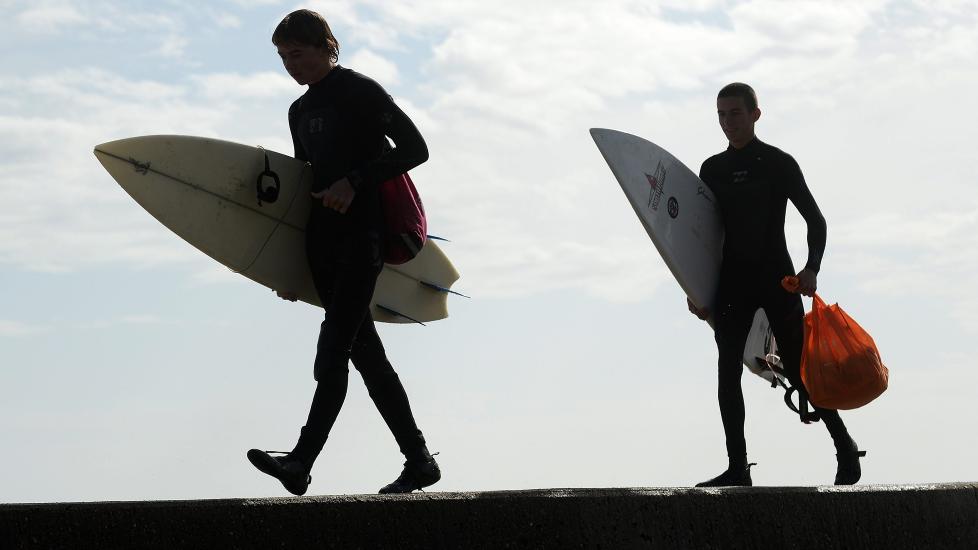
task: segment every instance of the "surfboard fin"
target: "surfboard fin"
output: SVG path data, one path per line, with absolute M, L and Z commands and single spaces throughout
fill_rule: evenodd
M 404 318 L 421 325 L 426 327 L 425 323 L 390 308 L 376 303 L 376 307 L 381 310 L 392 315 Z
M 427 238 L 430 239 L 446 242 L 451 242 L 453 241 L 444 238 L 429 234 L 428 236 L 427 234 Z
M 456 295 L 467 298 L 472 298 L 459 292 L 428 282 L 424 281 L 418 281 L 421 285 L 427 288 L 440 292 Z

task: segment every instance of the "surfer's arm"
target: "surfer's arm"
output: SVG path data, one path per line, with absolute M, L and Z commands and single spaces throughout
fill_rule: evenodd
M 713 157 L 706 159 L 702 164 L 698 176 L 700 180 L 704 182 L 711 191 L 715 192 L 713 185 L 715 170 L 712 169 L 713 165 L 712 161 Z
M 294 157 L 299 160 L 306 162 L 308 162 L 308 156 L 305 151 L 295 134 L 293 132 Z
M 428 160 L 428 151 L 425 141 L 412 121 L 394 102 L 392 98 L 377 84 L 371 81 L 362 86 L 361 105 L 365 123 L 377 125 L 384 135 L 390 138 L 394 143 L 394 147 L 370 162 L 353 170 L 347 177 L 355 190 L 362 186 L 375 187 L 383 182 L 405 173 Z
M 805 181 L 800 168 L 793 158 L 788 157 L 786 169 L 788 173 L 788 197 L 807 223 L 807 238 L 809 253 L 805 268 L 815 275 L 819 271 L 827 240 L 827 224 Z
M 294 157 L 299 160 L 308 162 L 309 158 L 303 147 L 298 135 L 296 128 L 297 122 L 295 112 L 296 104 L 293 104 L 289 111 L 289 124 L 294 150 Z

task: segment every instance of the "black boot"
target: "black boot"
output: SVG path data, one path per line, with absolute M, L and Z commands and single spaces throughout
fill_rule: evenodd
M 380 489 L 379 494 L 410 493 L 415 490 L 430 486 L 441 479 L 440 469 L 434 458 L 426 452 L 421 456 L 409 459 L 404 463 L 404 467 L 400 475 L 396 480 Z
M 861 477 L 861 468 L 859 458 L 866 456 L 866 451 L 859 450 L 855 442 L 851 440 L 851 448 L 844 450 L 838 450 L 837 455 L 838 465 L 834 483 L 836 485 L 853 485 L 858 482 Z
M 264 451 L 257 449 L 250 449 L 247 454 L 249 461 L 262 472 L 279 480 L 287 491 L 297 496 L 304 495 L 311 481 L 310 468 L 299 459 L 292 457 L 290 453 L 282 453 L 274 451 Z M 278 457 L 273 457 L 270 453 L 285 455 Z
M 724 487 L 743 486 L 747 487 L 752 486 L 752 481 L 749 469 L 757 463 L 749 463 L 743 466 L 732 465 L 725 471 L 718 476 L 706 481 L 696 484 L 695 487 Z

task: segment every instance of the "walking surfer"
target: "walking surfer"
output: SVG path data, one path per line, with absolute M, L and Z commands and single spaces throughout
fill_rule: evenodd
M 322 15 L 309 10 L 297 10 L 285 17 L 271 36 L 288 73 L 308 90 L 289 108 L 289 123 L 297 159 L 311 162 L 313 177 L 312 207 L 306 229 L 306 252 L 317 292 L 327 314 L 321 326 L 313 375 L 318 382 L 307 420 L 291 453 L 273 453 L 251 448 L 247 456 L 259 470 L 280 480 L 286 489 L 297 496 L 305 493 L 311 480 L 310 472 L 325 443 L 346 396 L 350 360 L 360 373 L 372 399 L 395 438 L 406 460 L 401 476 L 381 489 L 380 493 L 405 493 L 434 484 L 442 476 L 416 423 L 403 385 L 387 358 L 368 308 L 383 264 L 382 216 L 378 185 L 427 161 L 427 145 L 410 119 L 396 106 L 388 93 L 377 82 L 337 64 L 339 45 Z M 280 291 L 278 296 L 295 302 L 294 292 Z
M 727 150 L 708 159 L 702 165 L 700 176 L 717 197 L 725 231 L 722 266 L 713 308 L 698 308 L 688 300 L 689 310 L 703 320 L 713 316 L 718 354 L 718 399 L 728 455 L 728 469 L 715 478 L 699 483 L 697 487 L 748 486 L 752 484 L 744 434 L 745 409 L 741 383 L 743 352 L 756 310 L 763 307 L 777 341 L 786 375 L 793 386 L 804 390 L 799 372 L 804 328 L 804 311 L 800 296 L 783 290 L 780 279 L 795 272 L 785 243 L 784 224 L 787 202 L 791 201 L 807 223 L 809 253 L 805 267 L 797 273 L 800 293 L 810 296 L 814 294 L 826 240 L 826 223 L 806 184 L 798 164 L 790 155 L 757 139 L 754 128 L 761 114 L 754 89 L 744 83 L 732 83 L 720 90 L 716 101 L 719 123 L 729 142 Z M 838 466 L 834 484 L 855 484 L 861 476 L 859 457 L 864 455 L 850 436 L 838 412 L 814 407 L 830 434 L 836 447 Z

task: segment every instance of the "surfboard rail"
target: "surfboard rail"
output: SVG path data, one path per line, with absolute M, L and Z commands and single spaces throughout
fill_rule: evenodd
M 165 226 L 196 248 L 235 272 L 274 290 L 295 292 L 302 301 L 321 308 L 305 255 L 305 227 L 312 201 L 310 195 L 312 172 L 307 163 L 274 151 L 213 138 L 177 135 L 148 135 L 111 141 L 95 146 L 94 154 L 106 170 L 133 199 Z M 464 295 L 450 289 L 461 276 L 435 241 L 430 238 L 418 255 L 410 261 L 396 266 L 386 265 L 379 276 L 371 309 L 376 321 L 393 323 L 427 322 L 447 318 L 447 295 Z M 273 201 L 259 196 L 260 176 L 273 174 L 279 183 L 278 195 Z
M 716 197 L 705 183 L 677 158 L 660 146 L 639 136 L 608 128 L 590 128 L 591 136 L 657 251 L 684 293 L 698 307 L 713 307 L 722 259 L 724 231 Z M 758 309 L 744 349 L 743 362 L 750 371 L 775 385 L 784 378 L 771 366 L 769 359 L 777 354 L 777 345 L 765 313 Z M 707 321 L 713 327 L 712 318 Z

